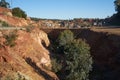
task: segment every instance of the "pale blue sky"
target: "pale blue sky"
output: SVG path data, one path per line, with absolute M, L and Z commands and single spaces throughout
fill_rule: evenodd
M 19 7 L 23 10 L 28 14 L 28 16 L 41 18 L 56 19 L 64 19 L 81 18 L 104 18 L 108 16 L 110 16 L 115 13 L 114 4 L 114 0 L 5 0 L 9 2 L 12 1 L 12 8 L 15 7 Z

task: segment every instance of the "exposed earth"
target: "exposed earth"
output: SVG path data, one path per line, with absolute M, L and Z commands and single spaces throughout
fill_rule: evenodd
M 23 30 L 1 30 L 0 33 L 0 80 L 12 80 L 16 79 L 25 80 L 58 80 L 57 76 L 52 72 L 51 71 L 51 64 L 50 55 L 49 57 L 50 52 L 42 45 L 43 41 L 45 43 L 46 47 L 48 47 L 50 43 L 46 33 L 41 30 L 37 29 L 32 30 L 31 32 L 27 32 Z M 11 36 L 16 36 L 15 43 L 13 41 L 14 39 L 15 38 Z M 6 35 L 8 36 L 7 38 L 5 37 Z M 10 35 L 12 38 L 9 38 Z M 13 44 L 14 43 L 14 46 L 12 46 Z

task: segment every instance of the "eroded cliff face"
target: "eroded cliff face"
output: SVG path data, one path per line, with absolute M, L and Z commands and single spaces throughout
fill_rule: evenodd
M 11 26 L 19 27 L 28 26 L 30 26 L 28 25 L 34 22 L 30 20 L 26 20 L 23 18 L 18 18 L 13 16 L 5 15 L 0 15 L 0 19 L 1 21 L 5 21 L 7 23 Z
M 18 36 L 19 34 L 17 41 L 16 39 L 17 46 L 14 47 L 13 50 L 14 51 L 19 54 L 23 56 L 21 57 L 27 58 L 31 58 L 33 62 L 37 63 L 37 66 L 41 65 L 50 66 L 51 66 L 49 52 L 42 44 L 42 42 L 45 42 L 46 46 L 48 47 L 50 43 L 46 33 L 40 30 L 36 29 L 34 30 L 30 33 L 25 32 L 21 31 L 18 31 Z
M 50 71 L 51 67 L 51 62 L 49 54 L 50 54 L 48 50 L 42 45 L 43 41 L 46 45 L 46 47 L 49 46 L 50 43 L 46 33 L 41 30 L 37 29 L 34 29 L 31 33 L 24 31 L 20 30 L 16 31 L 17 36 L 18 36 L 15 41 L 16 45 L 14 47 L 10 47 L 5 45 L 5 41 L 6 41 L 4 37 L 5 34 L 9 34 L 12 32 L 10 31 L 1 31 L 0 34 L 0 79 L 4 79 L 3 80 L 9 77 L 10 78 L 25 78 L 27 80 L 53 80 L 58 79 L 56 75 L 52 72 Z M 48 69 L 45 69 L 46 68 Z

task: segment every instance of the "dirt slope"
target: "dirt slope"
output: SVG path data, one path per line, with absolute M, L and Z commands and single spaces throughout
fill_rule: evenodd
M 7 9 L 7 8 L 0 7 L 0 21 L 4 21 L 10 25 L 11 26 L 20 27 L 29 26 L 29 25 L 34 23 L 35 22 L 29 19 L 19 18 L 12 15 L 11 9 Z
M 29 33 L 25 31 L 19 30 L 14 32 L 18 35 L 18 36 L 16 40 L 15 41 L 16 45 L 13 47 L 6 46 L 5 43 L 6 39 L 5 41 L 4 35 L 9 34 L 14 31 L 0 31 L 0 63 L 0 80 L 5 80 L 7 78 L 14 79 L 18 79 L 20 78 L 28 80 L 58 80 L 57 76 L 52 72 L 50 71 L 51 67 L 51 63 L 49 54 L 50 54 L 48 50 L 42 45 L 42 43 L 43 41 L 46 45 L 46 47 L 49 46 L 50 43 L 46 33 L 41 30 L 36 29 Z

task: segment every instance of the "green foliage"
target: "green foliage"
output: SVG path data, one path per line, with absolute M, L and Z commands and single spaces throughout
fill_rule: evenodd
M 31 16 L 31 20 L 36 21 L 36 22 L 42 19 L 39 19 L 41 18 L 32 17 Z
M 114 1 L 115 7 L 115 9 L 117 13 L 114 14 L 110 17 L 105 19 L 107 25 L 109 25 L 120 26 L 120 0 L 116 0 Z
M 90 49 L 89 45 L 85 43 L 86 42 L 79 39 L 74 39 L 73 33 L 69 30 L 64 30 L 66 31 L 63 31 L 60 35 L 58 39 L 59 43 L 59 48 L 63 53 L 64 58 L 65 60 L 66 66 L 64 66 L 64 72 L 62 73 L 66 73 L 64 79 L 67 80 L 87 80 L 89 75 L 89 71 L 92 70 L 92 58 L 90 54 Z
M 9 8 L 10 6 L 10 4 L 4 0 L 1 0 L 0 3 L 0 7 L 2 7 Z
M 2 23 L 3 28 L 4 27 L 8 27 L 9 26 L 4 20 Z
M 115 0 L 114 2 L 116 11 L 119 13 L 120 13 L 120 0 Z
M 35 28 L 33 26 L 30 26 L 26 27 L 26 32 L 30 32 Z
M 55 58 L 52 58 L 51 61 L 52 67 L 52 71 L 56 73 L 61 70 L 62 66 L 59 61 Z
M 72 41 L 73 41 L 74 37 L 74 35 L 70 30 L 66 30 L 62 32 L 58 38 L 58 40 L 59 46 L 63 46 Z
M 6 38 L 5 45 L 12 47 L 14 47 L 16 45 L 15 41 L 17 37 L 16 31 L 14 32 L 12 32 L 7 35 L 4 35 L 5 40 Z
M 14 16 L 22 18 L 25 18 L 26 20 L 27 15 L 23 10 L 18 7 L 14 8 L 12 10 L 13 17 Z
M 88 79 L 89 72 L 92 68 L 91 64 L 92 66 L 92 59 L 90 55 L 90 50 L 89 52 L 90 48 L 84 41 L 83 41 L 79 39 L 77 40 L 75 40 L 70 43 L 66 45 L 65 45 L 64 49 L 65 49 L 64 51 L 67 65 L 66 69 L 70 72 L 69 73 L 67 76 L 67 80 L 84 80 Z
M 8 27 L 10 25 L 4 21 L 1 21 L 0 19 L 0 26 L 4 27 Z

